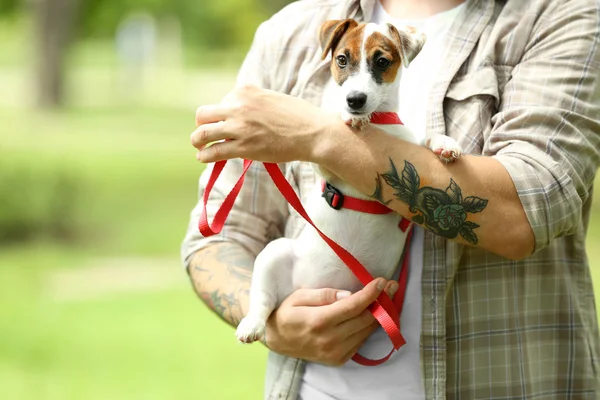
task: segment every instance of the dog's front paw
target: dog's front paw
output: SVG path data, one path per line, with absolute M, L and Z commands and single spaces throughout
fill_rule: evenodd
M 265 333 L 266 325 L 265 321 L 251 316 L 246 316 L 248 317 L 243 318 L 236 330 L 236 334 L 238 341 L 242 343 L 249 344 L 261 339 L 262 339 Z
M 438 134 L 429 139 L 426 144 L 438 157 L 441 160 L 445 162 L 454 162 L 461 156 L 462 152 L 461 148 L 455 140 L 447 136 Z
M 364 129 L 368 124 L 369 123 L 369 119 L 367 118 L 354 118 L 352 121 L 352 128 L 360 130 Z
M 351 115 L 351 114 L 344 110 L 344 111 L 341 112 L 341 118 L 344 122 L 347 125 L 353 128 L 353 129 L 357 129 L 361 130 L 365 128 L 369 122 L 369 118 L 365 117 L 358 118 Z

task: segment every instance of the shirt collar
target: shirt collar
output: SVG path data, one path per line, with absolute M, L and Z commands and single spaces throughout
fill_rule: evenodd
M 364 20 L 365 21 L 370 21 L 372 17 L 373 11 L 377 1 L 380 1 L 378 0 L 361 0 L 359 1 L 360 5 L 360 9 L 361 9 Z
M 346 18 L 352 18 L 362 22 L 369 22 L 372 17 L 374 8 L 378 0 L 351 0 L 346 3 L 346 8 L 344 13 Z

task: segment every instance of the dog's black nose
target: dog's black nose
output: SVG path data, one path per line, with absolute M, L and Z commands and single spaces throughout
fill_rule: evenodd
M 362 108 L 366 103 L 367 99 L 367 95 L 363 93 L 355 91 L 351 92 L 347 95 L 347 103 L 350 108 L 354 110 L 358 110 Z

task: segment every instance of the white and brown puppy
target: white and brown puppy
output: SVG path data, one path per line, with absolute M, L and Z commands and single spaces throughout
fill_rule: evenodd
M 323 100 L 323 107 L 338 112 L 348 124 L 360 128 L 369 122 L 372 112 L 398 112 L 399 86 L 402 68 L 407 67 L 420 51 L 425 42 L 425 36 L 414 31 L 400 31 L 388 24 L 359 24 L 352 19 L 338 21 L 327 21 L 321 26 L 320 39 L 324 58 L 332 54 L 331 70 L 333 79 L 326 89 Z M 307 224 L 297 239 L 281 238 L 270 243 L 258 256 L 255 263 L 251 287 L 249 312 L 239 325 L 236 334 L 239 341 L 249 343 L 261 338 L 264 334 L 267 319 L 275 308 L 296 289 L 329 287 L 353 292 L 361 288 L 361 284 L 351 271 L 335 254 L 311 226 Z M 407 234 L 397 227 L 402 217 L 395 213 L 383 214 L 371 214 L 344 209 L 334 209 L 322 198 L 322 190 L 319 183 L 310 195 L 306 209 L 314 223 L 328 236 L 355 256 L 374 277 L 392 278 L 398 266 Z M 429 147 L 438 151 L 441 158 L 452 160 L 460 156 L 460 149 L 453 139 L 441 135 L 427 139 Z M 371 199 L 315 164 L 315 171 L 345 195 L 366 200 Z M 377 125 L 388 133 L 414 143 L 414 137 L 404 125 Z
M 323 107 L 341 112 L 342 118 L 355 127 L 362 127 L 369 122 L 369 116 L 376 111 L 397 111 L 399 87 L 402 67 L 407 67 L 420 51 L 426 40 L 424 35 L 413 31 L 411 35 L 390 25 L 360 24 L 351 19 L 341 21 L 326 21 L 321 28 L 321 44 L 323 48 L 323 58 L 332 53 L 331 71 L 333 78 L 330 82 L 334 88 L 329 87 L 325 94 L 332 97 L 323 100 Z

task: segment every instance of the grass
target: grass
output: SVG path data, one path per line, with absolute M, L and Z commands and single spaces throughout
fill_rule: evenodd
M 169 290 L 104 296 L 95 300 L 60 302 L 48 297 L 44 290 L 44 277 L 54 269 L 76 261 L 68 256 L 63 260 L 56 253 L 47 258 L 44 250 L 33 254 L 13 254 L 12 268 L 6 268 L 11 260 L 5 255 L 0 256 L 0 285 L 2 289 L 0 315 L 0 383 L 4 399 L 43 399 L 47 400 L 86 399 L 224 399 L 261 398 L 264 351 L 260 345 L 247 347 L 237 346 L 231 329 L 211 315 L 195 298 L 186 284 Z M 184 272 L 173 270 L 181 275 L 183 282 Z
M 260 345 L 243 347 L 236 344 L 232 329 L 213 316 L 195 297 L 179 264 L 179 248 L 191 208 L 195 202 L 198 176 L 203 167 L 196 162 L 188 135 L 193 129 L 193 110 L 126 108 L 70 109 L 62 113 L 41 115 L 20 109 L 0 109 L 0 120 L 12 129 L 0 130 L 0 147 L 7 156 L 5 162 L 18 164 L 63 165 L 73 171 L 84 185 L 84 204 L 77 217 L 83 235 L 74 243 L 64 244 L 43 240 L 35 244 L 4 247 L 0 253 L 0 384 L 5 399 L 197 399 L 220 399 L 261 398 L 265 351 Z M 107 293 L 96 298 L 67 301 L 54 298 L 48 289 L 52 276 L 59 271 L 83 269 L 96 259 L 131 256 L 156 257 L 172 267 L 171 274 L 178 283 L 154 290 L 133 291 L 129 293 Z M 125 279 L 120 275 L 114 275 L 113 280 Z

